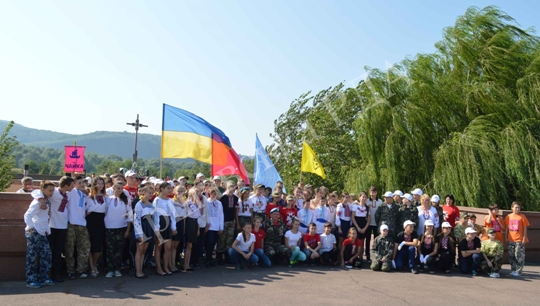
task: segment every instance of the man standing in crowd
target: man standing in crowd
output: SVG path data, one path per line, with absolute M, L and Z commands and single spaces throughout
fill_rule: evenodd
M 382 200 L 376 198 L 378 193 L 376 186 L 371 186 L 369 193 L 369 199 L 367 199 L 366 204 L 369 208 L 370 222 L 369 228 L 365 234 L 366 238 L 365 245 L 365 255 L 369 264 L 371 262 L 370 257 L 371 255 L 370 248 L 372 236 L 375 237 L 377 236 L 377 224 L 375 216 L 379 206 L 382 204 Z
M 24 177 L 21 179 L 21 183 L 23 187 L 16 192 L 19 193 L 28 193 L 32 192 L 34 188 L 33 183 L 33 178 L 31 177 Z
M 393 192 L 387 191 L 384 195 L 385 204 L 382 204 L 377 210 L 375 216 L 376 222 L 379 227 L 384 224 L 388 225 L 389 231 L 389 236 L 394 238 L 396 234 L 396 226 L 397 218 L 399 211 L 399 206 L 393 203 Z
M 417 188 L 410 193 L 413 195 L 414 200 L 413 205 L 418 207 L 419 206 L 421 205 L 421 196 L 423 195 L 423 191 L 421 189 Z

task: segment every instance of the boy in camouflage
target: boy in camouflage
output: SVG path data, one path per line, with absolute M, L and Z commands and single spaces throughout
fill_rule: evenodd
M 273 259 L 277 255 L 282 258 L 288 258 L 290 255 L 290 251 L 283 243 L 283 237 L 287 229 L 286 225 L 280 220 L 280 215 L 279 208 L 275 207 L 270 212 L 270 219 L 266 220 L 265 225 L 266 233 L 266 237 L 264 245 L 264 250 L 269 259 Z
M 496 233 L 494 229 L 490 228 L 487 232 L 489 239 L 482 241 L 481 249 L 483 256 L 483 260 L 481 263 L 481 270 L 488 273 L 490 277 L 495 278 L 500 278 L 499 272 L 502 265 L 502 261 L 504 250 L 503 246 L 501 242 L 495 239 Z
M 381 234 L 374 239 L 372 248 L 371 253 L 371 261 L 372 259 L 371 268 L 373 271 L 377 271 L 381 270 L 384 272 L 389 272 L 392 266 L 392 262 L 394 246 L 394 241 L 389 235 L 389 227 L 385 224 L 381 225 L 379 230 Z

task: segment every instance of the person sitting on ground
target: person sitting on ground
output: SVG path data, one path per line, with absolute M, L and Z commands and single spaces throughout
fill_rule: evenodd
M 284 235 L 287 230 L 286 226 L 280 219 L 279 208 L 275 207 L 270 212 L 270 219 L 266 220 L 264 228 L 266 229 L 266 237 L 264 246 L 265 254 L 271 259 L 277 259 L 274 257 L 279 257 L 280 259 L 284 259 L 290 257 L 290 251 L 283 243 L 283 239 Z
M 468 274 L 472 273 L 473 277 L 477 275 L 480 267 L 480 262 L 482 257 L 481 252 L 481 243 L 480 239 L 476 235 L 476 231 L 470 227 L 465 230 L 466 238 L 461 241 L 459 247 L 461 256 L 459 264 L 461 273 L 464 274 Z
M 481 248 L 483 259 L 481 262 L 481 270 L 489 274 L 490 277 L 495 278 L 500 278 L 499 272 L 501 268 L 504 250 L 502 243 L 495 238 L 497 233 L 494 228 L 490 228 L 487 232 L 488 240 L 482 241 Z
M 409 268 L 414 275 L 418 273 L 415 267 L 416 249 L 419 246 L 417 233 L 414 229 L 415 223 L 409 220 L 408 220 L 403 223 L 404 230 L 398 234 L 394 244 L 394 248 L 393 263 L 396 269 L 401 270 L 407 262 Z
M 320 235 L 321 241 L 321 248 L 319 252 L 320 256 L 320 261 L 324 264 L 328 264 L 332 266 L 336 264 L 338 254 L 335 236 L 332 233 L 332 225 L 329 221 L 324 224 L 324 233 Z
M 377 271 L 381 270 L 384 272 L 389 272 L 391 269 L 391 262 L 393 257 L 394 243 L 393 239 L 388 235 L 389 231 L 388 225 L 384 224 L 379 227 L 380 235 L 373 240 L 373 244 L 371 254 L 371 261 L 372 259 L 371 268 L 373 271 Z
M 420 263 L 425 265 L 422 267 L 427 270 L 428 268 L 430 273 L 434 273 L 435 263 L 435 255 L 437 254 L 438 248 L 434 233 L 434 223 L 430 220 L 426 220 L 425 225 L 424 234 L 420 237 L 419 242 L 419 253 Z
M 238 234 L 231 247 L 228 251 L 229 258 L 235 266 L 236 270 L 240 270 L 240 266 L 244 267 L 244 261 L 252 264 L 256 264 L 259 260 L 258 256 L 255 253 L 254 255 L 256 238 L 252 231 L 252 226 L 249 222 L 243 225 L 243 231 Z
M 316 261 L 320 256 L 319 251 L 321 248 L 321 240 L 320 235 L 316 233 L 316 224 L 312 222 L 309 225 L 309 233 L 303 236 L 305 247 L 303 251 L 306 256 L 306 260 L 307 264 L 311 264 L 312 266 L 316 265 Z
M 436 265 L 438 269 L 443 271 L 448 274 L 450 272 L 454 262 L 455 262 L 456 250 L 456 241 L 451 232 L 453 228 L 449 222 L 443 222 L 442 226 L 442 232 L 438 235 L 437 239 L 438 247 L 439 245 L 438 254 L 436 260 Z
M 357 238 L 357 231 L 355 227 L 351 227 L 348 231 L 348 238 L 343 241 L 341 249 L 341 268 L 346 267 L 344 268 L 350 269 L 354 267 L 360 269 L 362 264 L 363 244 L 362 240 Z

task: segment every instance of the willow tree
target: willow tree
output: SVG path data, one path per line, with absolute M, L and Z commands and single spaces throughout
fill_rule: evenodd
M 271 135 L 275 142 L 267 148 L 269 154 L 289 190 L 300 181 L 318 186 L 324 185 L 333 190 L 341 191 L 344 187 L 346 174 L 359 165 L 359 155 L 356 136 L 353 125 L 360 108 L 360 97 L 354 89 L 345 89 L 343 83 L 312 95 L 308 93 L 304 94 L 294 101 L 287 112 L 283 114 L 274 122 L 275 128 Z M 300 179 L 300 172 L 301 152 L 303 139 L 309 143 L 318 156 L 327 174 L 327 179 L 325 180 L 311 173 L 303 173 Z
M 13 169 L 16 165 L 14 157 L 12 154 L 13 147 L 17 146 L 18 142 L 15 137 L 9 136 L 9 132 L 15 123 L 12 120 L 6 127 L 0 136 L 0 191 L 3 191 L 8 188 L 11 184 L 13 177 Z
M 540 72 L 540 56 L 539 39 L 528 31 L 519 28 L 511 17 L 494 7 L 479 9 L 472 7 L 456 20 L 455 26 L 444 29 L 443 40 L 436 44 L 437 50 L 434 54 L 422 54 L 405 60 L 386 71 L 370 69 L 368 78 L 356 90 L 362 94 L 362 113 L 355 122 L 355 130 L 362 159 L 361 166 L 349 172 L 347 186 L 351 189 L 364 189 L 375 182 L 385 189 L 421 187 L 429 192 L 454 193 L 463 205 L 484 207 L 494 202 L 508 209 L 511 200 L 522 200 L 526 209 L 538 209 L 535 199 L 540 195 L 540 118 L 539 114 Z

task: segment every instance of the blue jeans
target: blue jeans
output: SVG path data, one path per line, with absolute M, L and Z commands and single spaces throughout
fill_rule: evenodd
M 462 274 L 471 274 L 473 269 L 474 270 L 478 272 L 480 268 L 480 263 L 482 258 L 483 258 L 482 254 L 478 253 L 476 253 L 471 256 L 467 257 L 461 257 L 460 260 L 460 270 Z
M 263 249 L 255 249 L 254 253 L 259 259 L 259 264 L 263 266 L 268 268 L 272 265 L 270 260 L 265 254 Z
M 237 251 L 233 248 L 230 248 L 228 251 L 230 261 L 234 264 L 236 264 L 240 261 L 242 261 L 246 262 L 246 259 Z M 259 260 L 258 256 L 256 254 L 252 254 L 247 262 L 252 263 L 257 263 Z
M 292 261 L 296 260 L 299 261 L 305 261 L 306 259 L 306 254 L 303 253 L 297 245 L 293 250 L 292 249 L 291 255 L 289 260 Z
M 312 259 L 311 260 L 312 251 L 308 250 L 309 249 L 304 249 L 303 251 L 306 257 L 306 262 L 309 264 L 316 264 L 318 258 Z M 319 255 L 320 257 L 320 253 L 318 251 Z
M 408 267 L 412 269 L 413 268 L 415 267 L 416 248 L 412 246 L 403 246 L 401 250 L 398 250 L 396 254 L 395 261 L 396 269 L 402 269 L 405 265 L 405 264 L 408 260 Z

